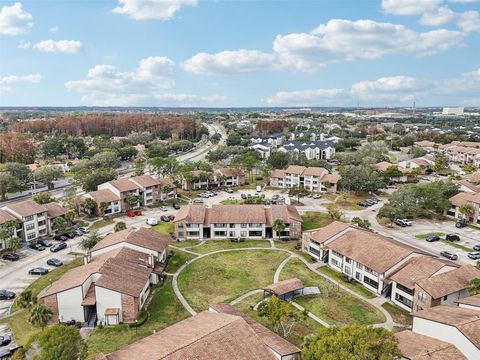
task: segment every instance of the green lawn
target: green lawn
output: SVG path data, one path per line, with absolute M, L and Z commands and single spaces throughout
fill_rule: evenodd
M 23 346 L 27 345 L 32 337 L 38 333 L 42 330 L 32 325 L 28 322 L 29 314 L 28 310 L 24 309 L 21 309 L 11 316 L 7 318 L 0 319 L 0 324 L 8 323 L 15 337 L 16 342 L 20 345 Z
M 275 240 L 275 245 L 278 249 L 279 248 L 287 249 L 293 252 L 302 257 L 309 262 L 312 263 L 316 262 L 316 259 L 311 256 L 307 253 L 303 251 L 295 249 L 295 247 L 298 242 L 293 240 L 289 241 L 281 241 Z
M 467 246 L 465 246 L 453 241 L 449 241 L 444 239 L 441 239 L 441 243 L 442 242 L 451 246 L 462 250 L 468 252 L 474 252 L 473 248 L 471 248 Z
M 229 240 L 207 240 L 204 244 L 194 248 L 190 250 L 202 254 L 209 253 L 217 250 L 228 249 L 244 248 L 253 247 L 261 247 L 268 248 L 271 246 L 269 240 L 246 240 L 242 242 L 233 242 Z
M 411 326 L 413 322 L 413 316 L 408 312 L 392 303 L 388 302 L 385 302 L 382 306 L 383 308 L 389 312 L 393 319 L 396 323 L 407 326 Z
M 158 233 L 169 235 L 169 234 L 174 232 L 174 223 L 172 222 L 162 222 L 157 225 L 152 227 L 155 231 L 160 232 Z
M 149 315 L 148 320 L 142 325 L 138 327 L 138 336 L 135 335 L 135 328 L 131 328 L 127 325 L 121 325 L 106 327 L 102 329 L 96 328 L 88 339 L 87 344 L 88 352 L 87 359 L 93 359 L 101 353 L 109 353 L 117 350 L 135 341 L 152 334 L 154 330 L 158 331 L 186 318 L 190 316 L 181 305 L 174 294 L 171 283 L 171 279 L 167 279 L 165 283 L 152 289 L 152 294 L 147 307 Z
M 323 227 L 329 224 L 333 221 L 329 216 L 327 213 L 309 211 L 302 215 L 302 230 L 304 231 L 318 228 Z
M 435 236 L 444 237 L 445 235 L 445 233 L 441 232 L 430 232 L 432 233 L 420 234 L 414 236 L 419 239 L 424 239 L 430 236 Z
M 200 241 L 196 240 L 186 240 L 184 241 L 172 241 L 171 244 L 173 246 L 181 248 L 187 248 L 200 244 Z
M 362 210 L 365 208 L 356 204 L 369 198 L 371 196 L 368 194 L 358 194 L 351 192 L 343 192 L 339 194 L 335 204 L 339 209 L 348 210 Z M 328 204 L 327 207 L 332 205 Z
M 317 295 L 312 295 L 296 298 L 295 301 L 309 311 L 313 313 L 323 320 L 330 324 L 341 326 L 359 323 L 362 324 L 371 324 L 385 322 L 385 317 L 381 312 L 366 302 L 338 288 L 338 286 L 310 270 L 299 259 L 293 259 L 288 262 L 282 271 L 280 276 L 281 280 L 296 277 L 302 280 L 306 286 L 318 286 L 320 290 L 321 294 Z
M 106 226 L 111 225 L 115 222 L 114 221 L 112 218 L 107 218 L 109 219 L 101 219 L 96 221 L 90 226 L 90 230 L 97 230 L 101 228 Z
M 187 261 L 192 259 L 196 256 L 195 255 L 188 253 L 184 251 L 174 249 L 170 249 L 170 254 L 172 254 L 173 255 L 169 258 L 167 266 L 165 270 L 168 273 L 173 273 L 177 271 L 179 267 L 180 267 Z
M 233 300 L 249 291 L 261 288 L 272 283 L 275 271 L 282 261 L 289 255 L 284 252 L 269 250 L 254 250 L 250 251 L 235 251 L 216 254 L 200 259 L 186 267 L 178 279 L 179 288 L 186 299 L 193 308 L 198 311 L 206 310 L 209 303 L 225 303 Z
M 312 334 L 322 327 L 319 323 L 308 317 L 304 317 L 302 313 L 298 309 L 296 311 L 300 320 L 298 322 L 294 327 L 292 336 L 288 337 L 288 340 L 300 348 L 303 342 L 303 338 L 307 335 Z M 256 294 L 236 304 L 235 307 L 258 322 L 265 326 L 273 331 L 273 329 L 267 318 L 259 316 L 257 312 L 251 309 L 253 306 L 262 300 L 263 294 L 259 293 L 261 294 Z
M 372 299 L 376 297 L 377 297 L 377 295 L 367 289 L 362 285 L 360 283 L 354 282 L 356 283 L 351 283 L 347 281 L 343 278 L 342 274 L 326 266 L 324 266 L 317 269 L 320 271 L 346 286 L 352 290 L 365 297 L 366 298 Z

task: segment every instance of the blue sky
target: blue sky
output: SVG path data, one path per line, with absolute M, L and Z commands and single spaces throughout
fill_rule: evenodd
M 480 106 L 480 2 L 473 0 L 279 1 L 127 0 L 51 1 L 0 1 L 0 106 L 63 106 L 86 105 L 163 106 L 353 106 L 410 106 L 415 99 L 417 106 L 447 105 Z

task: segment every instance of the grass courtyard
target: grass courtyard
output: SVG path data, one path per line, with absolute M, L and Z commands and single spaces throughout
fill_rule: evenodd
M 296 277 L 302 280 L 306 286 L 315 286 L 319 287 L 321 294 L 299 297 L 295 299 L 297 303 L 323 320 L 330 324 L 340 326 L 355 324 L 363 324 L 367 325 L 384 322 L 385 318 L 381 312 L 366 302 L 342 290 L 335 284 L 308 269 L 299 259 L 292 259 L 285 266 L 280 275 L 280 280 Z
M 302 215 L 302 229 L 303 231 L 308 230 L 310 230 L 323 227 L 329 224 L 333 221 L 329 216 L 327 213 L 319 212 L 309 211 Z
M 186 267 L 177 280 L 181 292 L 193 309 L 200 311 L 206 310 L 209 303 L 227 303 L 252 290 L 261 288 L 272 283 L 275 271 L 281 262 L 288 256 L 286 252 L 270 250 L 254 250 L 250 251 L 234 251 L 216 254 L 200 259 Z
M 226 249 L 233 249 L 253 247 L 269 248 L 271 246 L 269 240 L 247 240 L 240 242 L 233 242 L 229 240 L 206 240 L 205 243 L 190 250 L 200 254 L 204 254 L 219 250 Z

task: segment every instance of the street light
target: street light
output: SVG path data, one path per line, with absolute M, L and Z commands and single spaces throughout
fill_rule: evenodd
M 138 321 L 136 318 L 135 323 L 136 336 L 137 338 L 138 332 Z

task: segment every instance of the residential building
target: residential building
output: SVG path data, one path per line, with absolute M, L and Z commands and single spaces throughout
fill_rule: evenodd
M 159 277 L 163 272 L 168 249 L 169 237 L 147 228 L 127 229 L 107 236 L 94 246 L 84 257 L 84 265 L 71 269 L 39 296 L 41 302 L 48 306 L 53 313 L 52 322 L 66 322 L 72 320 L 93 326 L 97 323 L 105 325 L 114 325 L 123 322 L 134 322 L 144 305 L 150 290 L 150 285 L 158 283 Z
M 453 345 L 469 360 L 473 360 L 480 359 L 480 311 L 449 305 L 440 305 L 435 307 L 430 308 L 420 311 L 414 313 L 413 324 L 412 329 L 413 333 L 435 338 L 436 339 Z M 445 358 L 450 360 L 456 358 Z
M 466 220 L 470 220 L 474 225 L 480 222 L 480 193 L 464 192 L 460 192 L 449 199 L 452 206 L 450 210 L 447 213 L 447 215 L 453 216 L 457 219 L 462 219 L 466 216 L 458 210 L 465 204 L 470 204 L 473 208 L 474 212 L 472 217 Z
M 194 205 L 190 204 L 181 209 L 177 214 L 174 221 L 175 225 L 175 234 L 178 240 L 196 239 L 200 240 L 213 239 L 233 239 L 244 238 L 253 239 L 276 238 L 301 238 L 301 224 L 302 220 L 295 206 L 291 205 L 274 205 L 270 206 L 258 205 L 214 205 L 210 208 L 200 205 Z M 285 229 L 279 233 L 273 230 L 273 225 L 276 219 L 282 219 L 285 225 Z
M 456 346 L 448 342 L 436 339 L 432 337 L 415 333 L 409 330 L 399 332 L 395 333 L 395 339 L 396 337 L 398 347 L 404 359 L 411 360 L 468 360 Z
M 262 159 L 268 159 L 270 156 L 272 152 L 272 146 L 270 143 L 264 142 L 262 143 L 257 143 L 251 144 L 247 147 L 250 149 L 252 149 L 256 151 L 260 154 Z
M 456 301 L 459 307 L 473 310 L 480 311 L 480 293 L 479 295 L 475 295 L 466 297 Z
M 415 282 L 415 286 L 413 302 L 413 309 L 417 311 L 423 310 L 432 307 L 446 304 L 451 305 L 464 298 L 469 296 L 468 285 L 471 280 L 480 276 L 480 271 L 471 265 L 465 265 L 459 268 L 451 270 L 445 269 L 441 272 L 430 277 L 419 280 Z
M 283 133 L 274 133 L 276 134 L 272 134 L 264 136 L 251 136 L 245 137 L 247 136 L 241 137 L 242 142 L 243 141 L 249 141 L 251 145 L 252 144 L 258 144 L 267 143 L 271 145 L 271 146 L 275 148 L 281 146 L 284 141 L 285 141 L 285 137 Z
M 476 171 L 475 173 L 469 174 L 463 178 L 471 183 L 476 184 L 480 184 L 480 171 Z
M 463 179 L 464 180 L 459 180 L 454 182 L 459 186 L 459 191 L 462 192 L 466 192 L 475 194 L 476 193 L 480 193 L 480 186 L 473 184 L 473 183 Z
M 108 189 L 104 189 L 87 193 L 83 196 L 83 200 L 86 198 L 91 198 L 95 203 L 96 207 L 92 210 L 96 216 L 106 216 L 115 214 L 121 212 L 122 210 L 120 199 L 121 198 L 112 191 Z M 101 205 L 102 203 L 106 204 L 104 209 L 102 212 Z
M 18 228 L 20 228 L 22 224 L 18 223 L 17 218 L 12 215 L 8 212 L 2 209 L 0 209 L 0 228 L 5 229 L 5 224 L 10 221 L 14 221 Z M 8 245 L 5 239 L 0 239 L 0 250 L 4 250 Z M 21 229 L 13 229 L 11 235 L 16 236 L 20 236 L 16 233 Z
M 241 186 L 245 184 L 245 174 L 241 170 L 232 168 L 217 168 L 211 173 L 200 170 L 196 170 L 192 171 L 194 179 L 190 181 L 185 178 L 182 179 L 182 189 L 187 191 L 203 189 L 210 189 L 216 187 L 222 187 Z
M 429 168 L 435 165 L 435 157 L 432 155 L 425 155 L 425 156 L 399 162 L 398 165 L 399 169 L 406 169 Z
M 388 277 L 402 267 L 411 259 L 426 254 L 422 251 L 390 238 L 336 221 L 323 228 L 306 232 L 303 237 L 302 246 L 304 250 L 320 261 L 324 261 L 333 269 L 355 280 L 374 293 L 388 295 L 391 291 L 391 284 Z
M 411 168 L 406 168 L 400 167 L 396 164 L 393 164 L 389 162 L 383 161 L 372 165 L 372 167 L 381 172 L 385 172 L 389 168 L 393 167 L 399 170 L 402 174 L 402 175 L 397 177 L 393 177 L 390 179 L 392 182 L 401 183 L 407 182 L 409 179 L 409 175 L 411 172 Z
M 270 176 L 270 185 L 274 187 L 286 188 L 301 187 L 313 192 L 336 192 L 338 183 L 341 178 L 340 175 L 334 174 L 330 174 L 328 170 L 320 167 L 307 167 L 294 165 L 290 165 L 286 170 L 274 170 Z
M 209 311 L 205 311 L 181 321 L 110 354 L 100 356 L 97 360 L 130 360 L 134 358 L 138 360 L 166 359 L 199 360 L 223 359 L 248 360 L 300 360 L 300 349 L 229 305 L 210 305 Z
M 433 142 L 426 140 L 422 140 L 424 141 L 418 141 L 414 143 L 414 145 L 423 149 L 428 152 L 432 152 L 436 150 L 436 144 Z
M 307 160 L 311 160 L 315 159 L 318 160 L 323 159 L 327 160 L 332 158 L 335 153 L 335 149 L 332 142 L 324 141 L 288 141 L 278 148 L 278 151 L 286 152 L 298 155 L 303 152 Z

